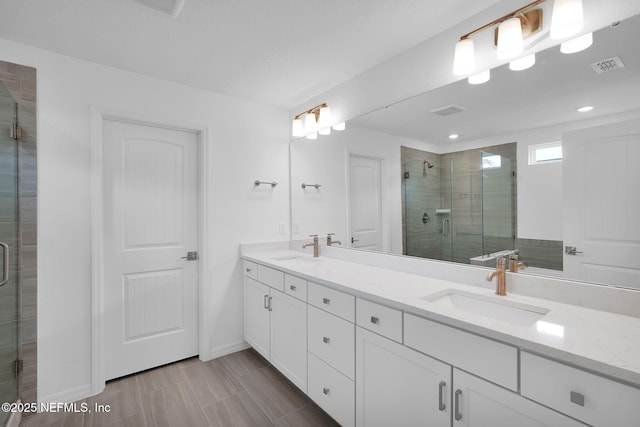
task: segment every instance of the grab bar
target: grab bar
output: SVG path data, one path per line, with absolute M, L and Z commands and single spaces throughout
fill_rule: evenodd
M 444 236 L 448 236 L 450 231 L 450 223 L 449 219 L 444 219 L 442 223 L 442 235 Z
M 9 280 L 9 247 L 7 243 L 1 242 L 0 241 L 0 246 L 4 247 L 3 248 L 3 272 L 2 279 L 0 282 L 0 286 L 2 286 L 6 284 Z

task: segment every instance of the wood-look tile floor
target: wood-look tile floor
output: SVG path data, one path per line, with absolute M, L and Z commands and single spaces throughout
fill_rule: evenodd
M 91 410 L 97 404 L 110 405 L 111 412 L 64 413 L 39 413 L 24 418 L 20 426 L 27 427 L 113 427 L 117 426 L 136 427 L 174 427 L 224 426 L 259 427 L 268 426 L 289 427 L 337 426 L 339 425 L 264 359 L 253 350 L 249 349 L 207 362 L 202 362 L 195 358 L 185 360 L 108 382 L 103 393 L 77 402 L 86 404 Z

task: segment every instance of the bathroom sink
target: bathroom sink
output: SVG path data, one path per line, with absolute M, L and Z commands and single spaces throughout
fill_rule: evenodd
M 280 264 L 287 266 L 297 266 L 297 267 L 313 265 L 317 262 L 318 258 L 314 258 L 309 256 L 293 255 L 285 255 L 287 256 L 282 256 L 270 258 L 274 261 L 276 261 Z
M 548 309 L 531 305 L 519 303 L 496 296 L 488 296 L 465 292 L 453 289 L 449 289 L 423 297 L 422 299 L 444 308 L 448 308 L 469 313 L 504 322 L 521 326 L 530 326 L 550 312 Z

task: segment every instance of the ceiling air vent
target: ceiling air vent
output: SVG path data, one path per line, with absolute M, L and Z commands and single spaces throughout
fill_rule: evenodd
M 432 110 L 429 112 L 434 113 L 443 116 L 447 116 L 453 114 L 459 113 L 467 110 L 466 108 L 456 104 L 453 104 L 441 107 Z
M 608 58 L 595 63 L 591 64 L 591 66 L 597 74 L 602 74 L 609 71 L 624 67 L 624 64 L 620 58 L 621 57 L 615 56 L 617 57 Z
M 132 0 L 147 7 L 152 9 L 157 12 L 176 18 L 180 12 L 183 6 L 185 0 Z

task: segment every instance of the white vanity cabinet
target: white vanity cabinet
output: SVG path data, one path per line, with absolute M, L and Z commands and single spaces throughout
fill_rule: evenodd
M 452 407 L 450 398 L 451 394 L 451 366 L 420 353 L 370 331 L 357 326 L 356 337 L 356 418 L 358 427 L 417 426 L 444 427 L 450 425 Z
M 257 351 L 277 368 L 291 381 L 303 391 L 307 391 L 307 303 L 258 281 L 248 276 L 244 276 L 244 339 Z M 261 271 L 266 271 L 267 282 L 277 285 L 281 282 L 277 272 L 282 275 L 281 281 L 284 287 L 284 274 L 273 269 L 263 270 L 258 266 L 258 279 Z
M 452 405 L 453 427 L 515 427 L 584 427 L 584 424 L 535 403 L 515 393 L 474 376 L 454 368 L 453 373 L 453 386 Z

